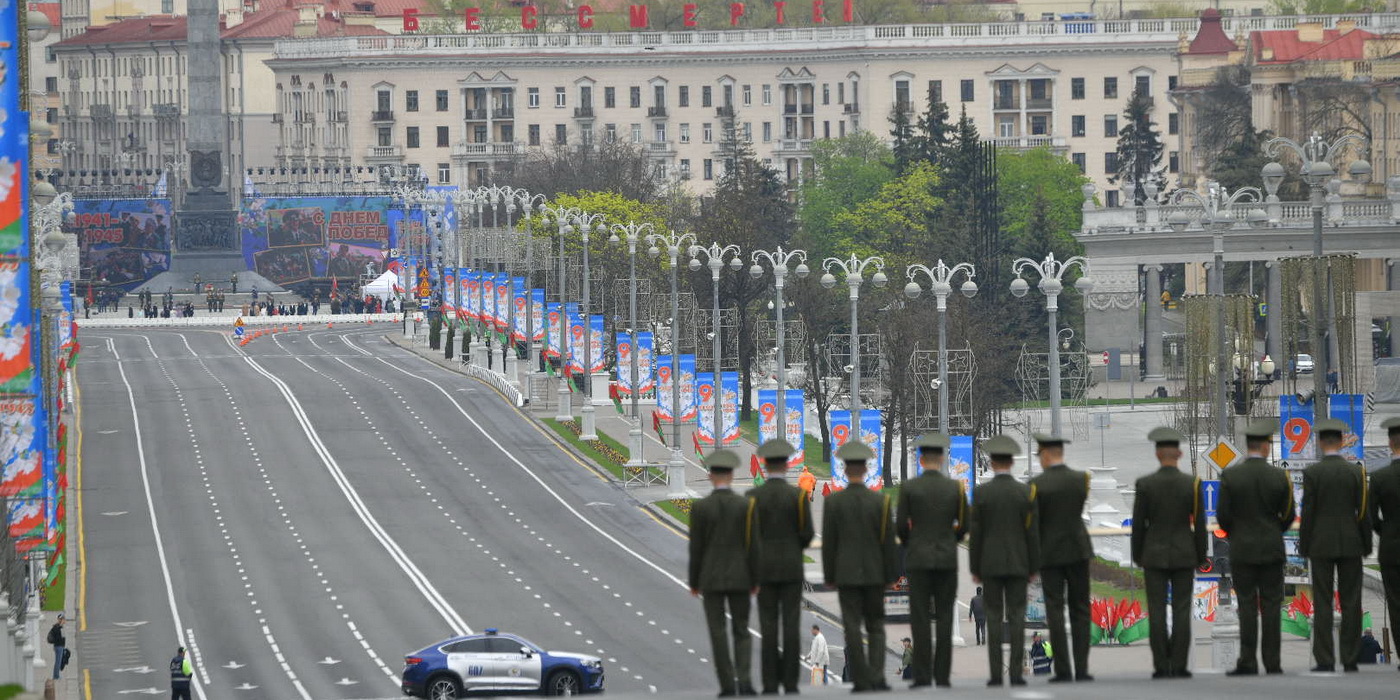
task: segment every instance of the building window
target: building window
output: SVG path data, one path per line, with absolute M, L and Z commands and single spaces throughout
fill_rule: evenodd
M 743 125 L 743 140 L 748 143 L 752 143 L 753 139 L 753 126 L 752 122 L 745 122 Z
M 604 108 L 616 108 L 616 92 L 614 87 L 604 87 Z
M 1087 162 L 1085 153 L 1071 153 L 1071 159 L 1072 163 L 1077 166 L 1081 174 L 1085 174 L 1087 171 Z
M 1085 99 L 1085 78 L 1071 78 L 1071 99 L 1076 100 L 1080 100 Z
M 449 147 L 449 127 L 445 126 L 438 126 L 436 129 L 436 143 L 437 147 Z
M 589 85 L 580 85 L 579 89 L 578 104 L 580 108 L 589 109 L 593 108 L 592 91 L 592 87 Z
M 929 98 L 932 103 L 939 103 L 943 102 L 942 84 L 942 80 L 930 80 L 928 83 L 928 94 Z
M 975 84 L 974 80 L 968 79 L 961 80 L 961 102 L 970 102 L 975 100 Z
M 681 123 L 679 126 L 679 143 L 686 144 L 690 143 L 690 127 L 689 123 Z
M 1105 173 L 1112 175 L 1117 174 L 1119 162 L 1117 152 L 1108 152 L 1104 154 L 1105 169 Z
M 391 112 L 392 110 L 391 102 L 392 94 L 389 90 L 378 90 L 376 96 L 377 100 L 376 105 L 376 111 L 383 112 Z
M 1015 126 L 1016 118 L 1013 116 L 1006 115 L 998 117 L 998 121 L 997 125 L 998 131 L 997 136 L 1001 138 L 1011 138 L 1016 136 L 1015 131 Z
M 408 90 L 405 94 L 406 101 L 405 108 L 406 112 L 417 112 L 419 109 L 419 94 L 417 90 Z
M 1030 115 L 1030 131 L 1032 136 L 1041 136 L 1048 135 L 1048 115 Z
M 1049 80 L 1045 79 L 1033 79 L 1027 82 L 1030 92 L 1030 99 L 1040 101 L 1048 101 L 1049 97 Z
M 555 130 L 554 143 L 560 145 L 567 145 L 567 127 L 563 124 L 555 124 Z
M 451 184 L 451 168 L 449 163 L 437 163 L 438 183 L 441 184 Z
M 484 124 L 480 124 L 473 127 L 474 143 L 486 143 L 488 140 L 488 135 L 487 126 Z
M 1116 99 L 1118 96 L 1118 82 L 1117 77 L 1104 77 L 1104 97 L 1107 99 Z
M 541 143 L 541 132 L 540 125 L 536 124 L 530 124 L 528 127 L 528 144 L 531 146 L 539 146 Z
M 435 93 L 435 99 L 436 111 L 441 112 L 448 111 L 449 105 L 449 92 L 446 90 L 437 90 Z
M 555 87 L 555 99 L 554 103 L 556 108 L 562 108 L 566 106 L 567 102 L 566 89 L 563 87 Z
M 666 122 L 654 122 L 654 142 L 664 142 L 667 140 L 666 135 Z
M 1178 84 L 1178 76 L 1174 75 L 1168 75 L 1168 91 L 1176 91 Z
M 690 95 L 688 86 L 678 86 L 678 107 L 683 108 L 690 106 Z
M 845 83 L 840 81 L 837 85 L 837 100 L 838 104 L 845 104 Z
M 665 85 L 653 85 L 654 99 L 654 106 L 662 110 L 664 110 L 666 106 L 665 91 Z
M 1173 112 L 1168 114 L 1168 135 L 1177 135 L 1179 132 L 1179 113 Z
M 1104 115 L 1104 137 L 1116 138 L 1119 134 L 1117 115 Z
M 912 108 L 912 104 L 910 98 L 910 84 L 908 80 L 895 80 L 894 86 L 895 108 L 901 112 L 909 112 Z
M 1082 137 L 1086 135 L 1086 120 L 1084 115 L 1074 115 L 1071 117 L 1072 131 L 1072 137 Z
M 829 105 L 831 96 L 830 91 L 830 85 L 827 83 L 822 83 L 822 105 Z
M 838 122 L 838 137 L 843 139 L 846 135 L 846 123 L 843 119 L 842 121 Z
M 752 105 L 752 86 L 747 84 L 742 86 L 742 102 L 743 106 L 747 107 Z
M 527 104 L 528 108 L 538 108 L 540 105 L 540 92 L 538 87 L 529 87 L 527 90 Z
M 605 125 L 605 138 L 607 142 L 612 143 L 617 141 L 617 125 L 610 123 Z
M 772 141 L 772 122 L 762 122 L 762 141 L 766 143 Z
M 392 130 L 390 127 L 379 127 L 377 130 L 377 146 L 382 147 L 389 147 L 393 145 Z
M 581 145 L 590 146 L 594 144 L 592 124 L 591 122 L 580 124 L 579 133 L 579 141 Z
M 762 105 L 772 105 L 773 101 L 773 95 L 772 86 L 768 84 L 764 84 L 761 89 L 762 101 Z
M 1168 172 L 1173 173 L 1179 173 L 1179 152 L 1170 150 L 1168 160 Z
M 1120 192 L 1117 190 L 1110 190 L 1106 192 L 1106 202 L 1108 207 L 1113 208 L 1118 208 L 1120 205 Z
M 830 122 L 823 120 L 823 138 L 830 139 L 831 135 Z
M 631 141 L 634 143 L 641 143 L 642 139 L 642 129 L 641 124 L 631 124 Z
M 679 170 L 683 179 L 689 179 L 691 172 L 691 161 L 688 159 L 680 159 L 679 164 Z
M 713 95 L 712 86 L 702 86 L 701 91 L 701 107 L 706 108 L 713 106 Z
M 419 127 L 413 126 L 406 128 L 406 148 L 420 148 L 420 140 Z
M 632 86 L 629 90 L 629 102 L 631 108 L 641 108 L 641 88 L 638 86 Z
M 1135 92 L 1140 92 L 1146 95 L 1151 95 L 1151 75 L 1137 75 L 1135 78 Z
M 703 180 L 713 180 L 714 169 L 713 168 L 713 161 L 707 158 L 703 160 L 702 164 L 703 172 Z
M 702 123 L 702 143 L 713 143 L 713 128 L 711 123 Z

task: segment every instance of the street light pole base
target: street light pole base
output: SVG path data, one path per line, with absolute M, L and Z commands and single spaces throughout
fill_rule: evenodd
M 582 414 L 580 440 L 585 441 L 594 441 L 599 439 L 596 433 L 595 416 L 595 408 L 590 404 L 586 400 L 581 410 Z
M 634 422 L 629 430 L 629 459 L 626 466 L 633 467 L 637 467 L 646 466 L 642 457 L 643 453 L 643 433 L 639 420 Z
M 666 467 L 667 473 L 668 499 L 682 499 L 690 497 L 685 481 L 685 464 L 678 449 L 673 448 L 671 458 Z
M 1238 617 L 1232 602 L 1222 602 L 1217 607 L 1216 620 L 1211 631 L 1213 667 L 1219 671 L 1228 671 L 1236 667 L 1239 657 L 1239 641 L 1240 631 Z M 1230 585 L 1228 579 L 1222 577 L 1220 586 Z

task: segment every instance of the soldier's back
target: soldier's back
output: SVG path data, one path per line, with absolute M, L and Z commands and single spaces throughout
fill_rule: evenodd
M 1087 560 L 1093 556 L 1093 547 L 1083 518 L 1091 474 L 1071 469 L 1064 464 L 1050 466 L 1030 481 L 1036 487 L 1036 499 L 1039 512 L 1042 566 L 1055 566 Z
M 832 582 L 839 586 L 883 585 L 888 582 L 886 548 L 893 540 L 890 506 L 887 495 L 872 491 L 860 484 L 852 484 L 829 498 L 824 515 L 823 532 L 823 558 L 831 556 Z
M 1285 559 L 1283 532 L 1293 518 L 1292 481 L 1285 471 L 1271 465 L 1263 458 L 1250 458 L 1239 464 L 1228 468 L 1221 473 L 1218 520 L 1228 534 L 1231 561 L 1246 564 L 1265 564 L 1281 562 Z
M 966 499 L 962 482 L 947 477 L 940 472 L 928 472 L 907 482 L 901 490 L 896 521 L 901 539 L 906 546 L 905 569 L 957 569 L 957 545 L 966 527 Z
M 979 486 L 975 491 L 972 518 L 972 570 L 978 577 L 1009 576 L 1028 576 L 1040 567 L 1028 537 L 1028 530 L 1034 526 L 1035 490 L 1006 474 L 1000 474 Z
M 692 509 L 692 541 L 700 545 L 698 582 L 700 591 L 741 591 L 750 589 L 756 584 L 751 570 L 748 542 L 754 526 L 750 501 L 728 489 L 717 490 L 695 503 Z
M 1400 459 L 1395 459 L 1387 466 L 1378 470 L 1371 475 L 1371 489 L 1370 496 L 1375 527 L 1380 536 L 1377 554 L 1380 562 L 1384 566 L 1400 565 Z
M 1135 559 L 1145 568 L 1168 569 L 1192 568 L 1199 562 L 1193 527 L 1193 518 L 1199 505 L 1197 501 L 1197 479 L 1173 467 L 1162 467 L 1157 471 L 1137 480 L 1133 519 L 1133 534 Z
M 813 536 L 813 526 L 805 494 L 784 480 L 770 479 L 763 484 L 749 491 L 747 496 L 755 502 L 758 520 L 762 524 L 760 537 L 763 556 L 759 561 L 757 575 L 760 582 L 802 581 L 803 577 L 803 549 L 809 545 Z
M 1304 470 L 1304 514 L 1300 536 L 1300 545 L 1308 557 L 1327 558 L 1363 557 L 1366 549 L 1362 541 L 1362 531 L 1359 525 L 1364 518 L 1366 481 L 1361 468 L 1336 455 L 1328 455 Z

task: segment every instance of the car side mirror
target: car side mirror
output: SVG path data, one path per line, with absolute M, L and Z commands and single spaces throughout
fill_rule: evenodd
M 522 646 L 520 650 L 521 655 L 526 658 L 530 658 L 534 655 L 530 648 Z

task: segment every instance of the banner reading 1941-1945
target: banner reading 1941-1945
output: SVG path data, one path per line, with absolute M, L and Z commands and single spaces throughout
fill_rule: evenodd
M 131 290 L 170 268 L 173 209 L 170 199 L 130 199 L 108 200 L 78 199 L 74 201 L 73 219 L 65 228 L 78 237 L 80 266 L 91 271 L 91 279 L 99 283 Z

